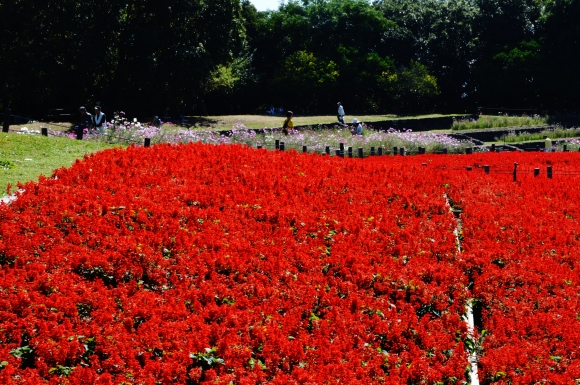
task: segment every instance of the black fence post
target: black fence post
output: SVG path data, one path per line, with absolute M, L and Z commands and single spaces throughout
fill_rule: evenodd
M 149 138 L 144 138 L 144 147 L 150 147 L 151 139 Z
M 467 154 L 473 154 L 473 149 L 472 147 L 468 147 L 465 149 L 466 153 Z
M 352 147 L 348 147 L 347 153 L 348 151 L 348 156 L 349 158 L 353 158 L 353 149 Z
M 359 148 L 358 151 L 358 157 L 360 158 L 364 158 L 364 152 L 363 148 Z
M 46 127 L 41 127 L 41 132 L 42 136 L 48 136 L 48 128 Z
M 484 168 L 485 174 L 489 174 L 490 172 L 490 166 L 488 165 L 484 165 Z
M 401 156 L 405 156 L 405 149 L 406 148 L 402 147 L 400 149 L 400 154 Z
M 552 166 L 547 166 L 547 177 L 550 179 L 552 179 L 553 174 L 552 171 Z
M 448 148 L 444 148 L 443 150 L 443 154 L 448 154 Z
M 330 146 L 326 146 L 325 149 L 325 153 L 328 155 L 330 155 Z
M 305 145 L 303 145 L 302 150 L 303 153 L 307 153 L 308 151 L 307 146 Z
M 378 148 L 378 156 L 382 156 L 383 154 L 383 150 L 382 146 Z
M 275 149 L 278 150 L 280 146 L 280 140 L 275 140 Z
M 371 147 L 370 152 L 370 154 L 371 156 L 375 156 L 375 147 Z
M 398 153 L 398 147 L 393 147 L 393 155 L 397 155 Z
M 540 169 L 538 168 L 534 168 L 534 177 L 537 177 L 540 173 Z
M 11 110 L 8 108 L 6 108 L 4 112 L 3 127 L 2 132 L 6 132 L 5 133 L 9 132 L 9 128 L 11 116 Z
M 283 142 L 279 142 L 279 149 L 280 151 L 284 151 L 285 149 L 285 143 Z
M 257 147 L 257 149 L 262 149 L 262 145 L 258 144 Z
M 517 169 L 518 163 L 516 162 L 514 162 L 513 180 L 514 182 L 517 181 Z
M 497 145 L 493 144 L 491 146 L 491 152 L 495 152 L 496 150 L 496 146 Z

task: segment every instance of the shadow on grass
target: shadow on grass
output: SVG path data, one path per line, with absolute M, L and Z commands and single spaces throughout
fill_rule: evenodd
M 219 120 L 217 119 L 205 117 L 198 117 L 191 116 L 187 117 L 188 122 L 183 122 L 182 124 L 184 127 L 191 128 L 191 127 L 196 128 L 208 128 L 215 127 L 219 122 Z

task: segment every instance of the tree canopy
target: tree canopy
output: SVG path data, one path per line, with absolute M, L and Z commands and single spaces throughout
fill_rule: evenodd
M 576 90 L 580 84 L 580 76 L 575 65 L 579 55 L 580 31 L 576 21 L 580 13 L 580 3 L 570 0 L 291 0 L 274 11 L 258 12 L 248 0 L 88 0 L 84 2 L 66 0 L 44 3 L 32 0 L 0 0 L 0 58 L 1 104 L 25 114 L 38 116 L 48 109 L 58 107 L 72 109 L 82 105 L 100 104 L 109 110 L 124 109 L 140 115 L 189 114 L 263 113 L 271 105 L 291 109 L 300 114 L 333 113 L 338 100 L 351 112 L 374 113 L 474 112 L 477 106 L 534 111 L 574 110 L 578 103 Z

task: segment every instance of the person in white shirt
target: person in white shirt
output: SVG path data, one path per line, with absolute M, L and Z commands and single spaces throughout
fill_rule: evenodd
M 338 121 L 342 124 L 344 124 L 344 116 L 345 114 L 344 109 L 340 102 L 337 103 L 338 107 L 338 113 L 337 118 L 338 116 Z
M 95 113 L 92 119 L 93 121 L 93 127 L 100 133 L 104 133 L 106 126 L 106 118 L 105 114 L 101 112 L 101 107 L 99 106 L 95 106 L 94 111 L 95 109 Z
M 354 135 L 362 135 L 363 131 L 363 129 L 362 122 L 361 122 L 356 118 L 354 118 L 352 123 L 357 125 L 355 129 L 350 132 Z
M 545 150 L 543 151 L 548 152 L 552 152 L 553 150 L 552 143 L 551 139 L 547 136 L 544 136 L 544 140 L 545 144 L 544 146 Z

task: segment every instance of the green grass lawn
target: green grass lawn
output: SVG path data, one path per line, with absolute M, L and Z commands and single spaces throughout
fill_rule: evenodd
M 36 135 L 23 135 L 12 133 L 0 133 L 0 196 L 5 195 L 8 183 L 12 185 L 14 190 L 18 182 L 36 181 L 41 174 L 50 178 L 53 170 L 71 165 L 76 159 L 81 158 L 86 154 L 115 146 L 109 144 L 85 141 L 72 140 L 67 138 L 47 137 Z
M 285 119 L 285 115 L 274 116 L 266 115 L 230 115 L 226 116 L 208 116 L 188 117 L 189 123 L 191 129 L 216 130 L 230 130 L 236 124 L 240 123 L 244 124 L 246 128 L 253 129 L 277 127 L 281 127 Z M 344 122 L 351 122 L 355 118 L 362 122 L 369 123 L 388 120 L 416 119 L 449 116 L 460 116 L 456 114 L 449 115 L 431 114 L 433 115 L 409 116 L 383 115 L 345 115 Z M 324 115 L 306 116 L 294 115 L 293 120 L 295 126 L 303 126 L 325 124 L 337 124 L 337 116 Z
M 277 127 L 281 127 L 285 119 L 285 115 L 274 116 L 268 115 L 225 115 L 221 116 L 187 116 L 189 122 L 182 126 L 178 124 L 164 124 L 162 128 L 167 129 L 173 128 L 206 131 L 220 131 L 231 130 L 235 125 L 242 124 L 249 129 L 256 129 Z M 406 116 L 386 115 L 346 115 L 344 118 L 345 122 L 351 122 L 355 118 L 362 122 L 369 123 L 388 120 L 404 120 L 432 118 L 440 117 L 453 116 L 459 117 L 461 115 L 455 114 L 444 115 L 440 114 L 436 114 L 413 116 Z M 306 116 L 294 115 L 293 120 L 295 126 L 325 125 L 326 124 L 332 125 L 337 123 L 337 117 L 329 115 L 312 115 Z M 24 126 L 29 130 L 33 130 L 40 131 L 41 127 L 47 127 L 51 130 L 58 131 L 66 131 L 73 125 L 69 123 L 57 123 L 36 122 L 32 123 L 10 126 L 10 130 L 21 130 Z M 132 117 L 128 116 L 127 118 L 132 121 Z
M 482 129 L 495 128 L 516 127 L 539 126 L 548 124 L 548 118 L 535 115 L 536 116 L 501 116 L 481 115 L 478 120 L 468 119 L 459 119 L 455 120 L 451 130 L 461 130 Z

